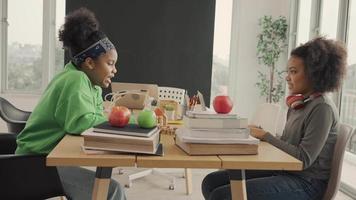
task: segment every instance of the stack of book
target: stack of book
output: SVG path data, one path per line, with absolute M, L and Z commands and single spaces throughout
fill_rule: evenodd
M 100 150 L 100 151 L 121 152 L 137 153 L 150 154 L 163 155 L 163 151 L 162 144 L 160 144 L 160 137 L 159 130 L 157 127 L 150 129 L 144 129 L 134 124 L 128 125 L 122 128 L 116 127 L 111 126 L 107 121 L 83 133 L 84 141 L 83 147 L 84 151 L 88 153 Z
M 251 136 L 248 126 L 247 118 L 243 118 L 239 117 L 235 114 L 217 114 L 210 111 L 197 112 L 189 110 L 183 118 L 184 127 L 176 129 L 176 144 L 187 153 L 190 155 L 215 155 L 254 154 L 258 154 L 258 148 L 259 140 Z

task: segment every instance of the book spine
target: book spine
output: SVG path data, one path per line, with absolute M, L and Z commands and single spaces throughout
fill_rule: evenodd
M 137 132 L 137 130 L 133 129 L 130 131 L 123 131 L 115 130 L 115 128 L 111 128 L 113 127 L 109 128 L 95 128 L 94 127 L 93 132 L 98 133 L 102 133 L 114 135 L 119 136 L 132 136 L 139 137 L 148 138 L 156 132 L 158 131 L 158 129 L 157 127 L 151 130 L 150 131 L 149 133 L 143 132 Z M 142 131 L 142 129 L 138 129 L 141 131 Z
M 86 135 L 85 137 L 84 135 L 84 141 L 89 141 L 106 143 L 110 143 L 127 144 L 133 144 L 148 145 L 152 145 L 153 143 L 153 141 L 151 140 L 141 140 L 137 138 L 138 139 L 132 138 L 134 139 L 122 138 L 114 138 L 106 137 L 94 136 L 90 136 Z
M 201 114 L 187 113 L 186 115 L 191 118 L 195 118 L 212 119 L 236 119 L 237 117 L 237 115 L 231 115 L 215 114 L 210 114 L 212 115 L 206 114 Z
M 115 148 L 109 149 L 111 148 L 92 147 L 83 146 L 84 150 L 88 154 L 105 154 L 112 155 L 112 152 L 116 152 L 133 153 L 151 154 L 155 154 L 156 150 L 152 152 L 148 151 L 140 151 L 136 149 L 135 150 L 119 149 Z M 100 151 L 105 151 L 103 152 L 98 152 Z M 97 152 L 94 152 L 95 151 Z
M 247 128 L 248 126 L 247 120 L 246 118 L 228 119 L 205 119 L 195 118 L 191 118 L 184 116 L 183 118 L 184 126 L 188 128 L 194 129 L 201 128 L 232 128 L 230 129 L 237 128 Z
M 156 146 L 152 145 L 140 145 L 126 144 L 110 143 L 106 143 L 94 141 L 84 141 L 84 147 L 87 148 L 94 149 L 109 150 L 114 151 L 133 152 L 138 152 L 151 153 L 155 152 L 157 145 Z
M 176 144 L 184 151 L 188 154 L 191 155 L 248 155 L 257 154 L 258 152 L 258 145 L 252 145 L 236 144 L 232 145 L 228 144 L 217 144 L 219 145 L 213 144 L 199 144 L 187 143 L 183 142 L 180 138 L 176 137 Z
M 248 129 L 223 129 L 219 130 L 215 129 L 216 130 L 211 131 L 211 129 L 202 130 L 198 130 L 183 128 L 179 129 L 177 129 L 183 136 L 195 138 L 230 138 L 241 139 L 245 139 L 249 138 L 250 132 L 250 130 Z

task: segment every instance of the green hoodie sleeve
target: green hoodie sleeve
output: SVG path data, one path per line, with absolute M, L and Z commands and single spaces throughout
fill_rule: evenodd
M 89 128 L 104 122 L 107 120 L 103 114 L 102 109 L 98 106 L 102 100 L 96 96 L 95 98 L 89 96 L 84 93 L 76 92 L 68 97 L 65 101 L 56 108 L 55 115 L 56 121 L 63 127 L 65 132 L 72 134 L 78 134 L 78 135 Z

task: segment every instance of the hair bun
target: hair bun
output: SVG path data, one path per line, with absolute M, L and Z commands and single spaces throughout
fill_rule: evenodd
M 99 23 L 95 16 L 93 12 L 92 12 L 86 8 L 82 7 L 68 14 L 65 18 L 65 23 L 61 28 L 59 32 L 59 40 L 63 42 L 63 46 L 72 50 L 73 51 L 80 51 L 81 49 L 85 49 L 87 42 L 88 38 L 90 38 L 93 33 L 98 32 L 99 28 Z

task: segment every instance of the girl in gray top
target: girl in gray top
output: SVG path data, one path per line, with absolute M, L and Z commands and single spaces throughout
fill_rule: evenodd
M 322 199 L 324 193 L 329 179 L 332 157 L 338 129 L 339 119 L 337 110 L 333 102 L 324 95 L 325 92 L 331 92 L 338 89 L 344 76 L 346 69 L 346 60 L 347 54 L 344 46 L 338 42 L 320 37 L 298 47 L 291 52 L 291 56 L 288 62 L 286 79 L 290 95 L 287 99 L 287 104 L 289 108 L 287 116 L 287 121 L 281 138 L 277 138 L 260 128 L 255 127 L 251 127 L 251 134 L 257 138 L 268 142 L 303 162 L 303 170 L 298 172 L 276 171 L 246 171 L 246 184 L 247 196 L 249 200 L 269 199 L 273 200 L 286 199 L 294 199 L 298 200 L 311 199 Z M 229 174 L 225 171 L 218 171 L 207 175 L 203 181 L 202 185 L 202 189 L 205 199 L 214 200 L 218 200 L 231 199 L 231 194 L 229 182 Z

